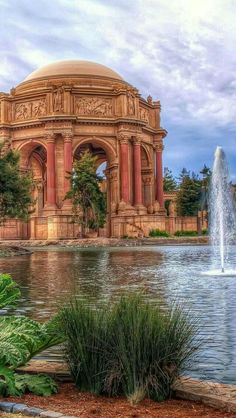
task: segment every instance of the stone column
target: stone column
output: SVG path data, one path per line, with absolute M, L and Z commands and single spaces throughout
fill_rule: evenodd
M 68 178 L 69 174 L 67 174 L 72 172 L 72 159 L 73 161 L 72 154 L 72 139 L 73 137 L 72 132 L 66 132 L 62 134 L 64 139 L 64 177 L 65 175 L 64 182 L 64 193 L 66 194 L 70 189 L 70 181 Z
M 133 146 L 133 159 L 134 181 L 134 205 L 136 209 L 137 209 L 139 214 L 147 212 L 143 204 L 142 193 L 142 177 L 141 168 L 142 170 L 141 163 L 141 135 L 137 135 L 134 139 Z
M 134 140 L 133 147 L 133 155 L 134 159 L 133 163 L 134 175 L 134 206 L 138 206 L 142 205 L 142 192 L 141 171 L 141 138 L 140 136 L 136 136 Z
M 120 141 L 120 171 L 121 191 L 121 200 L 127 204 L 129 204 L 130 199 L 129 180 L 129 168 L 128 147 L 128 135 L 121 134 L 119 137 Z
M 156 156 L 156 199 L 160 206 L 160 209 L 164 209 L 164 205 L 163 186 L 163 180 L 162 161 L 162 156 L 163 146 L 162 142 L 159 142 L 155 144 Z
M 54 133 L 48 133 L 47 136 L 47 201 L 46 206 L 48 207 L 55 208 L 56 206 L 56 189 L 55 168 L 55 137 Z

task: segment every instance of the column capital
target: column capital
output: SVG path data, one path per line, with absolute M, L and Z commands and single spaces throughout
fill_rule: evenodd
M 133 141 L 134 145 L 140 145 L 142 141 L 142 135 L 140 134 L 138 134 L 133 137 Z
M 158 141 L 160 142 L 155 142 L 154 144 L 154 148 L 156 151 L 157 152 L 162 152 L 164 150 L 164 146 L 162 141 Z
M 118 133 L 117 137 L 120 143 L 123 144 L 128 144 L 129 141 L 131 137 L 129 134 L 123 133 Z
M 71 131 L 62 131 L 61 134 L 64 140 L 64 142 L 72 142 L 73 136 L 73 132 Z
M 46 136 L 47 143 L 52 142 L 54 143 L 55 141 L 55 133 L 51 131 L 47 131 L 46 133 L 45 131 L 45 138 Z

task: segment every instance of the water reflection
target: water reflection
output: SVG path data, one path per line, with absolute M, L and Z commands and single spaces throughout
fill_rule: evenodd
M 122 248 L 70 250 L 60 249 L 43 249 L 36 251 L 30 256 L 0 259 L 0 271 L 9 272 L 20 285 L 22 292 L 22 297 L 17 312 L 24 313 L 36 319 L 44 320 L 50 316 L 70 294 L 75 294 L 92 304 L 117 298 L 123 291 L 142 291 L 154 304 L 158 299 L 164 306 L 176 300 L 182 302 L 187 309 L 191 309 L 199 318 L 205 343 L 201 355 L 201 359 L 197 370 L 192 370 L 192 374 L 227 382 L 236 383 L 236 279 L 231 277 L 224 278 L 206 277 L 200 274 L 210 265 L 210 252 L 208 247 L 185 247 Z M 234 247 L 234 256 L 236 251 Z

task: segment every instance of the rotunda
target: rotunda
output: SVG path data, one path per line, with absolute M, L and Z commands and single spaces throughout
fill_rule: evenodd
M 77 238 L 80 233 L 80 227 L 71 222 L 72 212 L 71 203 L 64 200 L 65 193 L 69 190 L 68 172 L 72 170 L 73 160 L 80 158 L 81 151 L 88 149 L 98 157 L 98 166 L 105 167 L 104 174 L 105 178 L 103 187 L 107 193 L 107 221 L 105 227 L 98 232 L 100 236 L 116 237 L 129 236 L 146 236 L 152 228 L 165 229 L 165 215 L 163 192 L 162 163 L 163 140 L 167 132 L 160 125 L 160 101 L 154 101 L 150 95 L 146 101 L 139 93 L 137 89 L 125 81 L 118 73 L 103 65 L 87 61 L 72 60 L 51 63 L 33 72 L 22 82 L 8 93 L 0 93 L 1 118 L 0 123 L 0 140 L 4 145 L 3 151 L 10 147 L 20 152 L 20 170 L 33 172 L 34 186 L 33 192 L 36 203 L 35 211 L 27 225 L 17 220 L 10 220 L 0 233 L 1 238 L 36 239 L 56 239 Z

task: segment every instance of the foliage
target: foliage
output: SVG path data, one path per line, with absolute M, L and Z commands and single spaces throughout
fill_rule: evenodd
M 176 204 L 177 210 L 177 214 L 180 216 L 196 216 L 200 207 L 201 191 L 201 181 L 195 173 L 191 173 L 184 168 L 181 173 L 180 178 L 179 188 L 177 194 L 177 200 Z
M 202 229 L 201 233 L 203 234 L 201 235 L 208 235 L 208 229 Z
M 178 237 L 185 236 L 197 236 L 198 234 L 198 232 L 193 230 L 188 230 L 190 231 L 177 231 L 173 234 Z
M 172 388 L 175 381 L 180 375 L 194 360 L 194 355 L 197 351 L 200 343 L 197 338 L 198 328 L 197 323 L 177 305 L 170 309 L 162 310 L 160 306 L 145 302 L 142 296 L 124 296 L 116 303 L 109 305 L 105 304 L 96 310 L 92 307 L 88 307 L 85 302 L 74 299 L 63 309 L 61 314 L 62 324 L 66 337 L 65 353 L 68 364 L 75 383 L 80 390 L 112 396 L 125 395 L 133 401 L 146 396 L 159 401 L 170 397 L 172 393 Z
M 44 374 L 39 374 L 35 375 L 29 374 L 16 374 L 15 376 L 16 386 L 17 390 L 21 395 L 25 393 L 30 392 L 36 395 L 41 396 L 49 396 L 58 392 L 58 387 L 54 380 L 49 376 Z
M 163 231 L 159 229 L 151 229 L 149 232 L 149 236 L 152 237 L 169 237 L 169 233 L 165 231 Z
M 100 190 L 99 183 L 102 179 L 96 172 L 96 165 L 97 157 L 94 157 L 90 152 L 86 151 L 81 156 L 80 160 L 74 163 L 73 170 L 69 177 L 71 187 L 70 191 L 66 194 L 65 198 L 73 200 L 72 201 L 74 217 L 74 222 L 81 224 L 82 230 L 82 235 L 84 236 L 86 226 L 87 227 L 92 227 L 92 229 L 98 229 L 99 227 L 103 227 L 106 221 L 106 203 L 105 194 Z
M 208 197 L 210 184 L 211 178 L 212 173 L 209 167 L 208 168 L 205 164 L 200 172 L 201 176 L 202 174 L 201 185 L 201 210 L 208 210 Z
M 167 168 L 169 167 L 164 167 L 163 185 L 164 192 L 169 192 L 176 191 L 177 189 L 177 182 L 170 169 Z
M 58 317 L 54 317 L 51 321 L 41 324 L 25 316 L 3 315 L 0 318 L 0 394 L 18 394 L 19 391 L 16 384 L 16 377 L 13 371 L 18 367 L 25 364 L 34 356 L 45 349 L 63 342 L 64 338 L 58 322 Z M 0 309 L 15 305 L 20 296 L 20 292 L 15 283 L 8 274 L 0 274 Z
M 12 277 L 8 274 L 1 274 L 0 277 L 0 309 L 4 308 L 7 306 L 15 306 L 17 300 L 19 299 L 20 295 L 20 291 L 16 284 L 11 278 Z
M 18 218 L 23 220 L 27 220 L 32 210 L 31 210 L 33 203 L 31 192 L 32 186 L 32 180 L 31 175 L 20 173 L 19 162 L 19 154 L 14 151 L 10 150 L 5 153 L 6 154 L 0 156 L 0 174 L 1 172 L 0 181 L 0 221 L 3 222 L 8 218 Z M 1 147 L 0 152 L 1 154 Z

